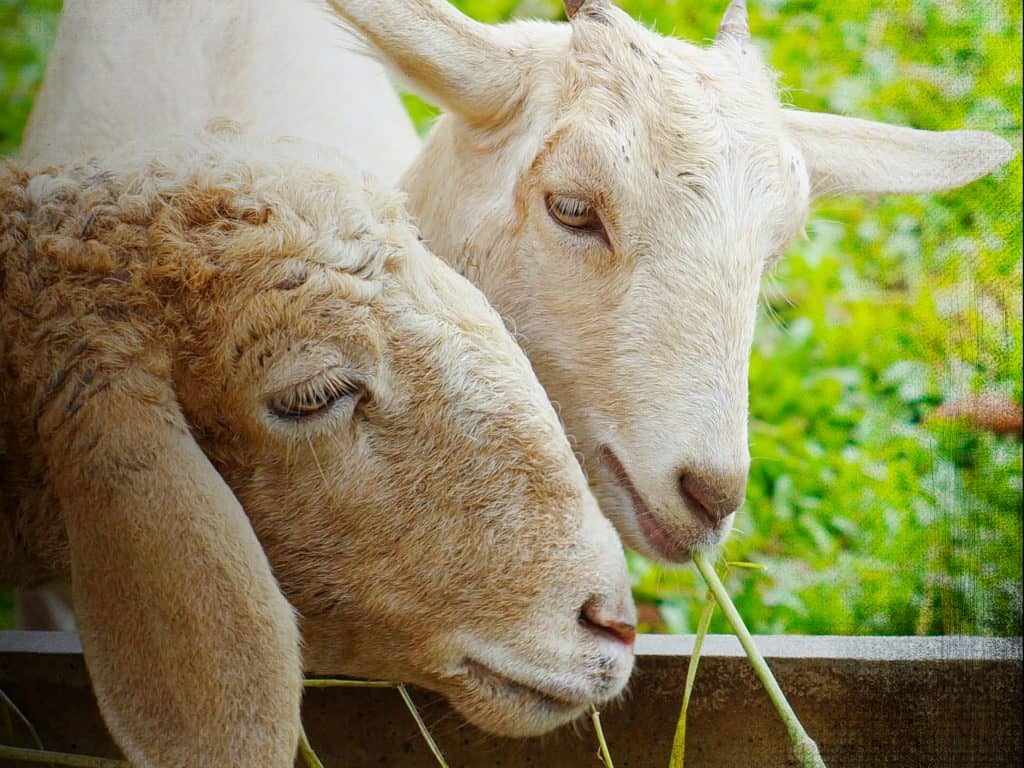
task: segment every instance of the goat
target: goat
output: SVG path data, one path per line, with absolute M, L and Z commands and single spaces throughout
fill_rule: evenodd
M 931 132 L 782 107 L 773 76 L 750 41 L 745 2 L 731 2 L 712 46 L 703 48 L 652 32 L 606 0 L 565 0 L 568 23 L 520 21 L 492 27 L 470 20 L 443 0 L 329 0 L 329 5 L 415 90 L 445 109 L 402 182 L 410 209 L 431 249 L 475 282 L 514 329 L 546 391 L 557 404 L 602 507 L 629 546 L 651 557 L 678 562 L 726 537 L 745 494 L 748 469 L 748 370 L 761 277 L 802 229 L 813 198 L 842 193 L 922 193 L 964 185 L 1008 161 L 1015 152 L 998 136 L 978 131 Z
M 302 671 L 406 680 L 439 691 L 480 728 L 508 735 L 536 734 L 577 717 L 589 703 L 618 695 L 631 672 L 634 615 L 621 544 L 593 498 L 552 408 L 523 355 L 479 291 L 422 248 L 395 192 L 370 182 L 358 185 L 339 156 L 304 142 L 242 139 L 227 125 L 195 138 L 121 149 L 104 158 L 30 172 L 9 162 L 0 174 L 0 585 L 25 586 L 70 579 L 86 660 L 102 713 L 117 743 L 134 765 L 174 768 L 213 765 L 292 766 L 297 741 Z
M 749 456 L 747 436 L 748 372 L 760 278 L 803 226 L 812 199 L 836 193 L 923 193 L 966 184 L 1008 161 L 1014 151 L 995 135 L 974 131 L 930 132 L 782 107 L 772 74 L 750 42 L 745 5 L 730 3 L 714 43 L 706 48 L 656 34 L 604 0 L 565 0 L 568 23 L 520 21 L 493 27 L 470 20 L 443 0 L 330 0 L 329 4 L 413 89 L 445 109 L 402 181 L 410 210 L 432 250 L 477 284 L 515 331 L 545 389 L 556 403 L 600 502 L 629 546 L 651 557 L 684 562 L 693 548 L 714 544 L 726 536 L 745 493 Z M 119 39 L 101 51 L 116 67 L 105 65 L 94 39 L 61 34 L 43 91 L 75 95 L 69 103 L 46 97 L 33 115 L 35 128 L 59 120 L 110 144 L 169 122 L 140 122 L 176 70 L 141 70 Z M 277 35 L 253 56 L 273 63 L 275 81 L 294 84 L 285 94 L 232 95 L 260 107 L 245 114 L 275 131 L 302 136 L 315 129 L 302 109 L 288 110 L 297 99 L 337 113 L 336 121 L 363 119 L 331 94 L 353 76 L 343 71 L 325 77 L 291 65 L 314 41 Z M 112 25 L 135 45 L 155 45 L 157 25 L 124 28 L 119 14 L 106 10 L 89 23 Z M 239 84 L 212 67 L 206 82 L 178 86 L 182 92 Z M 85 106 L 94 100 L 125 121 L 124 131 Z M 346 150 L 353 133 L 347 129 L 328 141 Z M 221 32 L 215 28 L 197 37 L 216 49 Z M 382 114 L 391 115 L 392 94 L 381 92 Z M 392 167 L 387 151 L 364 161 Z

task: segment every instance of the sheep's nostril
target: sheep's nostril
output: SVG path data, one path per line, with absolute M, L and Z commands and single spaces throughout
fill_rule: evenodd
M 678 484 L 680 493 L 689 508 L 705 517 L 712 526 L 716 526 L 740 507 L 744 500 L 747 478 L 747 473 L 697 471 L 683 470 L 679 476 Z
M 636 629 L 631 617 L 620 616 L 613 612 L 607 612 L 602 607 L 601 601 L 595 598 L 590 598 L 581 609 L 579 619 L 581 625 L 599 636 L 603 636 L 629 646 L 634 645 L 636 634 Z

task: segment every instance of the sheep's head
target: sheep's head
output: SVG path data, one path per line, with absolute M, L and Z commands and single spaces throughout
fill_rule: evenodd
M 391 3 L 389 13 L 371 13 L 366 2 L 332 0 L 333 8 L 355 25 L 412 86 L 447 109 L 403 183 L 428 245 L 475 281 L 515 330 L 576 445 L 601 504 L 629 545 L 648 555 L 682 561 L 693 548 L 713 544 L 727 533 L 744 496 L 749 459 L 747 435 L 748 365 L 761 275 L 801 229 L 813 196 L 836 192 L 918 192 L 964 184 L 1006 161 L 1012 152 L 1000 138 L 976 132 L 929 133 L 782 108 L 772 75 L 749 42 L 745 7 L 733 2 L 712 45 L 703 48 L 651 32 L 605 0 L 566 1 L 569 24 L 518 22 L 494 28 L 472 22 L 443 2 Z
M 160 319 L 156 338 L 173 351 L 167 364 L 176 400 L 194 438 L 245 510 L 282 591 L 298 614 L 306 671 L 407 680 L 444 693 L 472 722 L 492 731 L 519 735 L 539 733 L 578 716 L 590 702 L 607 700 L 621 692 L 631 670 L 634 615 L 621 547 L 610 523 L 601 516 L 554 412 L 527 361 L 479 291 L 421 246 L 394 193 L 354 185 L 327 153 L 307 158 L 303 146 L 287 143 L 274 148 L 288 160 L 267 162 L 266 151 L 218 140 L 202 152 L 163 150 L 140 175 L 109 195 L 93 189 L 82 194 L 95 202 L 67 232 L 87 221 L 91 237 L 148 242 L 147 260 L 118 265 L 120 283 L 102 288 L 114 303 L 124 281 L 144 283 L 167 302 L 163 315 L 148 305 L 143 315 Z M 93 174 L 91 184 L 109 185 L 106 176 Z

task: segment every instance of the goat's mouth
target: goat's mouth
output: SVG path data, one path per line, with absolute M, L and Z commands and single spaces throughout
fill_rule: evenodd
M 632 504 L 635 518 L 645 541 L 662 559 L 678 563 L 687 562 L 691 559 L 688 548 L 679 542 L 654 515 L 632 481 L 626 469 L 613 450 L 607 445 L 601 445 L 598 450 L 601 464 L 614 478 L 617 483 L 628 495 Z

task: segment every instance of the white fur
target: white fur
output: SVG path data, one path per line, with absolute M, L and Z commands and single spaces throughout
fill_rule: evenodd
M 394 183 L 420 147 L 412 124 L 380 66 L 363 54 L 358 40 L 341 34 L 321 5 L 307 0 L 211 0 L 207 2 L 158 2 L 154 0 L 65 0 L 59 31 L 20 153 L 21 161 L 31 164 L 57 163 L 110 149 L 130 138 L 177 130 L 198 130 L 212 117 L 229 116 L 253 133 L 289 135 L 343 148 L 359 170 L 370 171 L 386 182 Z

